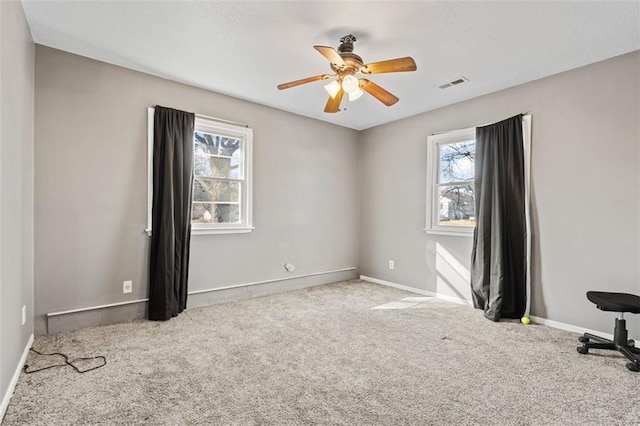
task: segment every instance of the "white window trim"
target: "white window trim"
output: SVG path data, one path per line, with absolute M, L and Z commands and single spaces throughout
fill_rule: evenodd
M 148 126 L 147 131 L 148 140 L 147 153 L 147 225 L 145 231 L 149 237 L 151 236 L 152 230 L 152 209 L 153 187 L 153 151 L 154 129 L 154 117 L 155 109 L 152 107 L 148 108 L 147 121 Z
M 427 179 L 426 214 L 426 228 L 424 229 L 426 234 L 469 237 L 473 237 L 474 226 L 445 226 L 437 224 L 438 212 L 436 201 L 440 198 L 437 193 L 437 187 L 439 168 L 438 145 L 468 140 L 475 139 L 475 127 L 470 128 L 458 130 L 432 135 L 428 137 L 427 157 Z
M 244 168 L 245 176 L 242 194 L 243 218 L 243 224 L 192 224 L 191 235 L 227 234 L 249 233 L 256 229 L 252 226 L 253 214 L 253 194 L 252 190 L 253 184 L 253 129 L 220 121 L 204 116 L 196 115 L 195 131 L 205 131 L 237 137 L 243 141 Z M 155 109 L 151 106 L 148 110 L 148 144 L 147 173 L 148 177 L 147 188 L 147 225 L 145 232 L 150 236 L 152 231 L 153 171 L 153 150 L 154 128 L 154 117 Z
M 523 115 L 523 138 L 524 156 L 525 178 L 525 206 L 526 242 L 526 290 L 527 294 L 526 301 L 525 316 L 529 316 L 530 312 L 531 294 L 531 255 L 532 251 L 531 218 L 531 143 L 532 121 L 532 115 L 527 113 Z

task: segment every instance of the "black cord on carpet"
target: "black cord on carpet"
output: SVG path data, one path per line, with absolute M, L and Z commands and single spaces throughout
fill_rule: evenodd
M 55 352 L 53 353 L 43 353 L 36 350 L 30 347 L 30 351 L 31 351 L 39 355 L 46 356 L 62 356 L 65 360 L 65 364 L 56 364 L 45 367 L 38 369 L 32 370 L 28 370 L 29 366 L 28 364 L 25 364 L 23 370 L 25 374 L 29 374 L 41 371 L 52 368 L 59 367 L 63 367 L 69 365 L 79 373 L 83 373 L 97 369 L 107 365 L 106 356 L 100 356 L 81 358 L 77 358 L 70 361 L 69 360 L 68 356 L 62 353 Z M 97 366 L 83 370 L 80 369 L 72 364 L 77 361 L 92 360 L 95 359 L 102 359 L 103 363 Z

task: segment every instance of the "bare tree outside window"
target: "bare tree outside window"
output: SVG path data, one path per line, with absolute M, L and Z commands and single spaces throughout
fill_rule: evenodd
M 439 145 L 439 162 L 438 187 L 439 204 L 438 221 L 440 225 L 451 226 L 475 226 L 475 209 L 474 186 L 475 140 L 466 140 L 468 141 L 457 142 Z
M 240 205 L 242 186 L 242 171 L 240 167 L 241 143 L 240 139 L 201 132 L 195 132 L 194 139 L 194 186 L 192 216 L 192 223 L 241 223 Z

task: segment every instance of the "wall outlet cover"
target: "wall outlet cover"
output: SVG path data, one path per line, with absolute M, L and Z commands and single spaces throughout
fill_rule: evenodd
M 25 325 L 26 321 L 26 305 L 23 305 L 22 310 L 22 325 Z
M 392 270 L 394 269 L 395 265 L 395 264 L 393 260 L 389 260 L 389 269 Z
M 124 294 L 128 293 L 132 293 L 132 281 L 124 281 L 123 284 L 123 292 Z
M 289 263 L 285 263 L 284 268 L 289 272 L 293 272 L 295 270 L 295 266 L 293 264 Z

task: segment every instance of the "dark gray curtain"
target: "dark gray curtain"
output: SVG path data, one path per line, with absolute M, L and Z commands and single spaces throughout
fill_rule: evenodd
M 191 224 L 191 206 L 193 182 L 193 143 L 195 114 L 187 112 L 156 106 L 154 118 L 153 173 L 152 225 L 149 278 L 150 282 L 148 315 L 150 320 L 167 320 L 176 316 L 186 308 Z
M 524 313 L 526 305 L 526 236 L 524 156 L 522 122 L 521 114 L 503 121 L 476 129 L 475 190 L 476 226 L 474 233 L 471 267 L 471 283 L 474 306 L 484 310 L 485 317 L 496 322 L 503 318 L 520 318 Z

